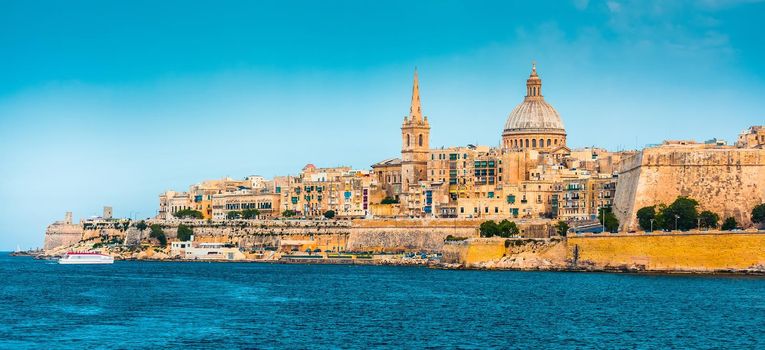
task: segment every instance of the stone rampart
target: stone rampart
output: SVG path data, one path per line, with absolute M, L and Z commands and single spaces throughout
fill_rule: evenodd
M 688 196 L 699 201 L 701 210 L 710 210 L 718 214 L 723 218 L 731 216 L 746 227 L 751 225 L 750 214 L 753 207 L 765 201 L 765 150 L 724 147 L 720 148 L 674 145 L 647 148 L 633 157 L 622 160 L 614 202 L 614 211 L 621 224 L 621 231 L 637 230 L 636 213 L 640 208 L 660 204 L 670 204 L 679 196 Z
M 60 247 L 73 245 L 81 240 L 83 236 L 83 229 L 81 224 L 75 224 L 56 223 L 49 225 L 46 229 L 44 243 L 44 250 L 51 250 Z
M 694 233 L 631 234 L 613 235 L 590 235 L 567 237 L 567 258 L 581 266 L 589 266 L 600 269 L 616 268 L 641 269 L 652 271 L 674 271 L 707 272 L 754 269 L 765 266 L 765 232 L 746 232 L 738 233 L 713 231 Z

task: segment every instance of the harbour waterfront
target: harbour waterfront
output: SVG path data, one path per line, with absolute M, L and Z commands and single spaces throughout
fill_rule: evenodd
M 177 262 L 120 261 L 108 266 L 69 266 L 0 253 L 0 299 L 4 303 L 0 311 L 0 348 L 182 348 L 213 347 L 236 348 L 341 348 L 379 347 L 400 348 L 482 347 L 521 348 L 631 347 L 646 348 L 756 348 L 765 346 L 761 325 L 765 322 L 765 278 L 740 276 L 654 275 L 587 273 L 462 271 L 386 266 L 181 263 Z

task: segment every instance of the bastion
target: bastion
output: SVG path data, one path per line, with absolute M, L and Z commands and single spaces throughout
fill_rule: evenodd
M 625 159 L 621 162 L 614 203 L 614 212 L 621 224 L 620 231 L 630 231 L 638 229 L 636 214 L 640 208 L 660 204 L 670 204 L 679 196 L 688 196 L 698 201 L 702 210 L 709 210 L 718 214 L 721 218 L 733 217 L 746 228 L 752 225 L 750 215 L 752 208 L 765 200 L 765 149 L 741 148 L 674 141 L 666 142 L 660 146 L 647 148 L 631 157 Z

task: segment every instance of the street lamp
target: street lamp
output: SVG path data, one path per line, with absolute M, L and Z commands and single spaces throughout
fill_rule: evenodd
M 650 232 L 653 232 L 653 223 L 655 219 L 650 219 Z
M 697 218 L 697 231 L 700 231 L 700 224 L 701 218 Z
M 678 229 L 678 223 L 679 215 L 676 214 L 675 217 L 675 231 L 679 230 Z

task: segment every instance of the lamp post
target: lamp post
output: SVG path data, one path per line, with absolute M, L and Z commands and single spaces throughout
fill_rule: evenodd
M 675 217 L 675 231 L 679 230 L 678 229 L 678 223 L 679 215 L 676 214 Z
M 650 232 L 653 232 L 653 223 L 655 219 L 650 219 Z
M 700 224 L 701 218 L 697 218 L 697 231 L 700 231 Z

